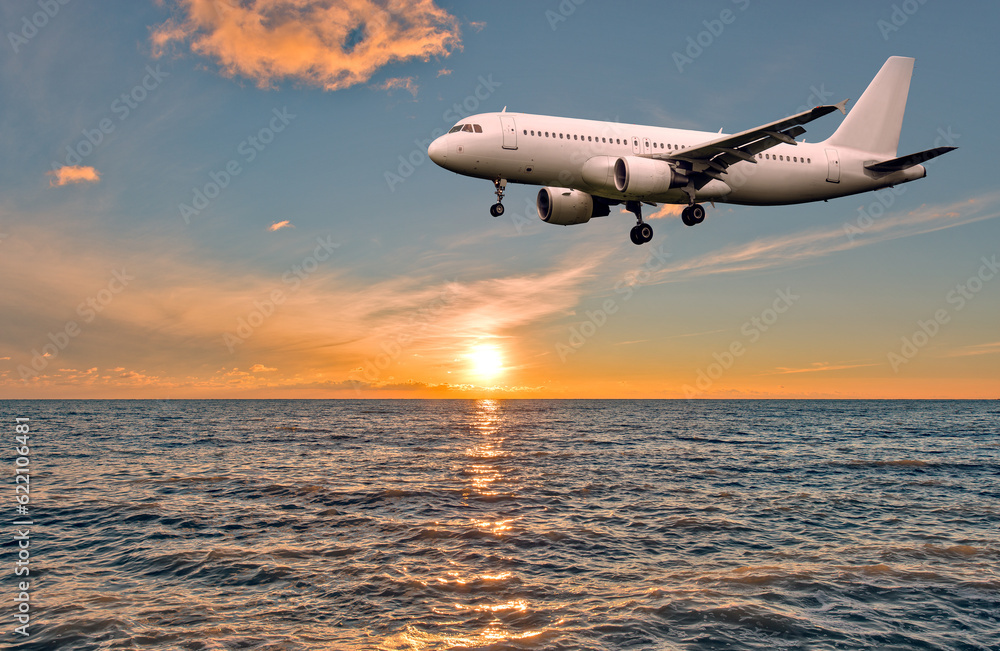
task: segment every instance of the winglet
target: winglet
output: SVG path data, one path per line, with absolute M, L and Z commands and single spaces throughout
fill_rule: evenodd
M 846 107 L 847 103 L 851 100 L 848 98 L 834 105 L 844 116 L 847 112 Z

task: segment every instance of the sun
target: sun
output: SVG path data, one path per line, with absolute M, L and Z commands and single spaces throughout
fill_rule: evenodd
M 480 344 L 473 347 L 468 355 L 472 365 L 472 370 L 473 374 L 483 379 L 491 379 L 501 374 L 504 369 L 504 364 L 503 357 L 500 350 L 497 346 L 489 344 Z

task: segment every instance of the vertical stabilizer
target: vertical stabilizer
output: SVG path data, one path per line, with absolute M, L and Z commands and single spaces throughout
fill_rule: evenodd
M 890 57 L 867 88 L 834 134 L 827 140 L 827 144 L 840 147 L 847 147 L 870 152 L 881 158 L 894 158 L 896 154 L 914 61 L 908 57 Z

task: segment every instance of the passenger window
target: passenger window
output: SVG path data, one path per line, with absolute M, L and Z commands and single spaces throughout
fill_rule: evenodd
M 523 131 L 524 135 L 527 135 L 527 130 L 525 130 Z
M 807 160 L 808 161 L 806 162 L 811 164 L 811 158 L 808 158 Z

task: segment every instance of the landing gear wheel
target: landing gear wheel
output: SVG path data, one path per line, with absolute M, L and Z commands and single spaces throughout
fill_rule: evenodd
M 504 196 L 505 188 L 507 183 L 506 179 L 498 178 L 493 180 L 495 188 L 495 193 L 497 197 L 497 203 L 490 207 L 490 214 L 494 217 L 498 217 L 504 214 L 504 209 L 502 202 Z
M 699 204 L 693 204 L 683 209 L 681 217 L 684 224 L 688 226 L 691 226 L 699 224 L 705 220 L 706 212 L 703 206 Z
M 634 244 L 639 245 L 649 242 L 652 238 L 653 234 L 653 230 L 649 225 L 642 221 L 641 210 L 641 204 L 637 201 L 626 201 L 626 209 L 636 215 L 637 223 L 630 231 L 630 239 Z

